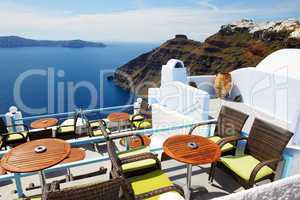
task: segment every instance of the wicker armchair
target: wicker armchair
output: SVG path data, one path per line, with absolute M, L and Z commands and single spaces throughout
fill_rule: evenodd
M 277 166 L 282 159 L 282 155 L 283 151 L 288 143 L 293 134 L 289 131 L 259 119 L 255 119 L 248 138 L 235 136 L 226 139 L 221 142 L 220 145 L 223 146 L 230 142 L 243 140 L 247 141 L 245 150 L 245 154 L 240 156 L 225 156 L 220 158 L 220 160 L 212 165 L 212 169 L 210 173 L 210 180 L 212 183 L 214 176 L 216 167 L 223 169 L 226 172 L 230 174 L 245 188 L 250 188 L 254 186 L 254 184 L 267 179 L 273 181 L 275 177 Z
M 240 134 L 245 123 L 249 116 L 249 115 L 228 107 L 226 106 L 222 106 L 220 113 L 218 117 L 217 121 L 213 121 L 208 123 L 201 123 L 197 124 L 190 129 L 189 134 L 193 134 L 194 130 L 198 127 L 211 124 L 216 124 L 214 135 L 208 138 L 218 144 L 220 144 L 224 138 L 229 137 L 236 136 L 240 136 Z M 233 155 L 235 152 L 236 147 L 236 143 L 234 142 L 230 142 L 232 143 L 228 143 L 222 147 L 222 155 Z
M 142 146 L 138 148 L 119 152 L 114 141 L 114 140 L 133 136 L 133 134 L 129 133 L 128 134 L 116 135 L 105 135 L 107 142 L 107 149 L 110 155 L 115 155 L 116 159 L 116 160 L 121 167 L 123 175 L 127 178 L 140 175 L 157 169 L 161 169 L 161 164 L 157 156 L 151 153 L 150 152 L 149 148 L 144 146 L 144 141 L 142 136 L 140 135 L 135 135 L 135 137 L 138 137 L 141 141 Z
M 90 126 L 89 136 L 92 137 L 101 136 L 105 134 L 106 132 L 106 134 L 110 134 L 110 130 L 107 127 L 107 125 L 105 121 L 101 119 L 96 119 L 98 120 L 89 120 L 88 123 L 89 128 Z M 106 130 L 104 132 L 103 129 L 100 127 L 102 127 Z
M 136 129 L 147 129 L 152 128 L 152 111 L 151 107 L 148 103 L 143 100 L 141 104 L 140 110 L 138 114 L 131 116 L 131 121 L 132 127 L 134 127 Z
M 25 124 L 19 124 L 12 126 L 7 126 L 2 118 L 0 118 L 0 138 L 1 140 L 0 145 L 0 149 L 5 148 L 6 150 L 7 146 L 14 146 L 27 142 L 29 129 L 28 128 Z M 9 133 L 8 132 L 8 128 L 12 127 L 16 127 L 14 126 L 20 126 L 24 128 L 25 130 L 21 132 Z
M 143 160 L 151 158 L 152 159 L 157 159 L 157 157 L 150 153 L 146 153 L 142 155 L 138 156 L 134 156 L 123 160 L 119 159 L 117 153 L 111 149 L 114 145 L 111 140 L 107 140 L 107 144 L 109 151 L 108 150 L 109 155 L 112 165 L 111 177 L 115 178 L 116 177 L 121 177 L 126 179 L 126 186 L 124 189 L 124 194 L 126 195 L 127 199 L 131 199 L 132 197 L 136 200 L 148 199 L 169 192 L 176 192 L 184 198 L 184 192 L 181 187 L 174 184 L 170 180 L 160 168 L 160 164 L 157 164 L 156 168 L 151 171 L 145 172 L 130 178 L 126 177 L 126 176 L 122 167 L 122 164 L 127 163 L 135 162 L 139 160 Z
M 124 199 L 124 196 L 122 190 L 125 180 L 117 177 L 117 178 L 112 179 L 104 182 L 99 182 L 86 185 L 82 185 L 75 187 L 68 188 L 64 189 L 60 189 L 60 186 L 58 182 L 54 182 L 50 184 L 46 185 L 46 186 L 43 191 L 42 200 L 72 200 L 76 199 L 85 200 L 119 200 Z

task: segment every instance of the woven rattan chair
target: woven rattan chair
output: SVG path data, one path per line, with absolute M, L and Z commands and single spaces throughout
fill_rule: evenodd
M 140 109 L 138 114 L 131 116 L 131 121 L 132 127 L 134 127 L 136 129 L 147 129 L 152 128 L 152 110 L 150 105 L 144 100 L 142 100 Z
M 140 175 L 157 169 L 161 169 L 161 164 L 156 155 L 150 153 L 149 147 L 145 147 L 143 137 L 139 135 L 135 135 L 135 137 L 139 137 L 141 141 L 141 147 L 124 151 L 118 151 L 118 150 L 114 141 L 115 140 L 127 137 L 131 137 L 134 135 L 130 133 L 127 134 L 117 135 L 109 135 L 105 134 L 106 140 L 107 138 L 107 143 L 110 143 L 110 145 L 107 145 L 107 149 L 110 154 L 116 154 L 116 159 L 119 165 L 121 166 L 122 172 L 126 178 Z
M 108 130 L 107 125 L 105 121 L 101 119 L 96 119 L 98 120 L 90 120 L 88 121 L 88 125 L 90 128 L 89 135 L 90 137 L 103 136 L 104 134 L 104 133 L 101 128 L 102 127 L 104 128 L 107 134 L 110 134 L 111 133 L 109 129 Z
M 245 188 L 250 188 L 254 186 L 254 184 L 267 179 L 273 181 L 276 173 L 277 166 L 282 159 L 282 155 L 283 151 L 288 143 L 293 134 L 289 131 L 264 121 L 260 119 L 255 119 L 248 138 L 244 137 L 238 137 L 238 136 L 225 139 L 220 145 L 223 146 L 230 142 L 235 141 L 246 140 L 247 142 L 245 149 L 244 155 L 236 156 L 224 156 L 219 159 L 221 160 L 212 165 L 212 169 L 210 173 L 211 181 L 212 183 L 214 176 L 216 166 L 217 167 L 222 169 L 226 172 L 230 174 Z
M 207 123 L 201 123 L 197 124 L 190 129 L 189 134 L 193 134 L 194 130 L 198 127 L 211 124 L 216 124 L 214 135 L 208 138 L 216 143 L 220 144 L 224 138 L 235 136 L 240 136 L 243 127 L 245 123 L 249 116 L 249 115 L 228 107 L 226 106 L 222 106 L 220 113 L 217 120 Z M 227 154 L 233 155 L 235 152 L 236 148 L 236 144 L 237 143 L 233 142 L 232 143 L 228 143 L 222 147 L 222 155 L 229 155 Z
M 152 159 L 156 159 L 156 156 L 150 153 L 145 153 L 144 155 L 136 156 L 131 157 L 123 160 L 119 159 L 117 153 L 111 150 L 114 145 L 110 139 L 107 142 L 109 156 L 112 164 L 111 177 L 121 177 L 127 180 L 125 183 L 128 186 L 124 188 L 124 193 L 128 199 L 134 195 L 134 199 L 138 200 L 147 199 L 169 192 L 175 192 L 183 197 L 184 197 L 184 193 L 182 188 L 172 183 L 172 182 L 160 168 L 161 168 L 159 163 L 153 171 L 148 171 L 136 176 L 128 178 L 124 173 L 122 166 L 122 164 L 127 163 L 135 162 L 139 160 L 143 160 L 151 158 Z
M 26 142 L 28 137 L 28 127 L 24 124 L 19 124 L 12 126 L 7 126 L 2 118 L 0 118 L 0 134 L 1 140 L 0 145 L 1 143 L 0 149 L 3 148 L 7 149 L 7 146 L 15 146 Z M 8 128 L 13 127 L 17 127 L 15 126 L 19 126 L 24 128 L 25 130 L 21 132 L 9 133 L 8 132 Z
M 115 178 L 110 180 L 103 182 L 94 183 L 86 185 L 80 185 L 76 187 L 73 187 L 64 189 L 60 189 L 60 186 L 58 182 L 54 182 L 50 184 L 46 185 L 43 192 L 42 199 L 43 200 L 73 200 L 77 199 L 84 200 L 119 200 L 124 199 L 122 190 L 125 180 L 121 178 Z

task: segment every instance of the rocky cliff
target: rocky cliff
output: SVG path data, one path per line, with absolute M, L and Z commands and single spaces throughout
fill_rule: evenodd
M 185 64 L 190 75 L 196 75 L 215 74 L 219 72 L 229 72 L 235 69 L 246 67 L 254 67 L 264 58 L 271 53 L 279 49 L 286 48 L 300 48 L 300 20 L 288 20 L 276 22 L 270 22 L 258 24 L 251 20 L 243 20 L 238 22 L 222 26 L 219 32 L 206 39 L 203 43 L 191 40 L 183 35 L 178 35 L 173 39 L 169 40 L 156 49 L 139 56 L 128 63 L 118 68 L 115 74 L 115 80 L 117 84 L 123 88 L 132 90 L 139 94 L 146 94 L 148 87 L 160 86 L 160 73 L 162 65 L 167 63 L 169 59 L 173 58 L 182 60 Z

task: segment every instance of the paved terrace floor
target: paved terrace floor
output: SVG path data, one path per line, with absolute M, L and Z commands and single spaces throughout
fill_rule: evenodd
M 191 199 L 201 199 L 201 200 L 214 198 L 243 190 L 231 177 L 218 170 L 216 172 L 214 185 L 210 185 L 208 182 L 208 172 L 210 167 L 209 165 L 193 166 L 192 186 L 203 186 L 208 190 L 205 192 L 196 190 L 191 194 Z M 71 182 L 63 183 L 61 187 L 69 187 L 74 185 L 78 185 L 95 181 L 103 180 L 104 181 L 108 179 L 108 174 L 110 167 L 110 161 L 104 161 L 104 162 L 92 164 L 71 168 L 71 171 L 75 178 L 75 180 Z M 186 166 L 183 164 L 173 160 L 172 160 L 162 162 L 163 169 L 174 182 L 186 189 Z M 0 182 L 0 200 L 9 200 L 18 198 L 15 192 L 15 185 L 11 180 L 6 182 Z M 32 176 L 21 178 L 25 195 L 30 196 L 40 194 L 41 190 L 39 188 L 28 190 L 24 190 L 33 182 L 35 186 L 39 186 L 39 179 L 37 175 Z M 106 154 L 106 150 L 105 145 L 99 146 L 102 154 L 95 152 L 92 145 L 88 145 L 82 147 L 86 152 L 86 158 L 94 158 Z M 66 172 L 67 171 L 64 170 L 46 174 L 47 180 L 47 184 L 55 180 L 59 180 L 64 181 Z M 217 111 L 224 102 L 217 100 L 212 100 L 210 110 L 212 110 L 211 116 L 217 116 Z M 231 103 L 225 102 L 225 104 L 247 111 L 241 104 Z M 100 175 L 99 170 L 102 166 L 108 169 L 107 173 Z M 250 125 L 246 125 L 246 129 L 250 129 Z

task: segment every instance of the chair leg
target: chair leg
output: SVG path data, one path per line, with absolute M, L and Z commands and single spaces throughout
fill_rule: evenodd
M 215 173 L 216 163 L 212 163 L 211 166 L 209 177 L 209 182 L 212 186 L 213 182 L 213 181 Z

